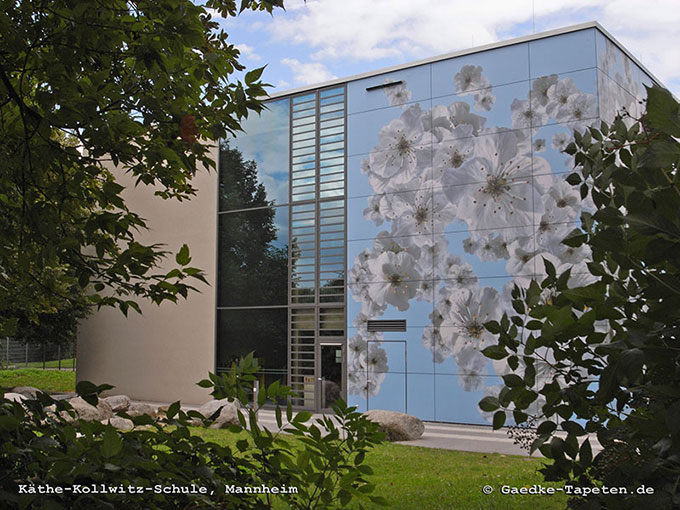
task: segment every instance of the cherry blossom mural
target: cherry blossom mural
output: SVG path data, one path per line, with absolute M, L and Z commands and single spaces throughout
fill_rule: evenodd
M 448 75 L 449 95 L 435 98 L 411 87 L 405 78 L 392 87 L 390 78 L 383 80 L 387 106 L 372 116 L 385 121 L 362 121 L 362 141 L 378 141 L 353 159 L 363 183 L 351 191 L 349 233 L 356 232 L 348 244 L 348 325 L 353 333 L 348 340 L 348 394 L 353 405 L 376 408 L 382 394 L 393 392 L 408 394 L 409 385 L 422 383 L 422 391 L 435 393 L 432 376 L 442 373 L 436 391 L 437 412 L 424 411 L 424 418 L 482 423 L 489 418 L 475 406 L 484 395 L 498 394 L 500 377 L 509 371 L 504 362 L 492 362 L 480 352 L 493 340 L 482 324 L 511 310 L 511 292 L 514 285 L 526 286 L 545 271 L 543 259 L 549 260 L 559 272 L 571 268 L 571 286 L 588 283 L 588 247 L 570 248 L 560 242 L 578 223 L 581 213 L 591 211 L 594 206 L 566 181 L 574 163 L 564 151 L 576 130 L 583 131 L 593 122 L 599 122 L 598 85 L 609 79 L 608 115 L 635 102 L 634 95 L 614 88 L 622 86 L 595 67 L 594 39 L 591 69 L 541 76 L 518 84 L 494 85 L 487 75 L 485 66 L 467 60 Z M 408 369 L 391 359 L 388 334 L 367 332 L 368 319 L 408 318 Z M 434 399 L 422 394 L 395 409 L 416 414 L 420 399 Z M 548 361 L 537 369 L 537 378 L 551 378 Z

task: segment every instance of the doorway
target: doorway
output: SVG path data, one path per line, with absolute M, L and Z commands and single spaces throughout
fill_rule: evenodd
M 326 342 L 318 344 L 318 354 L 319 366 L 316 389 L 316 412 L 323 412 L 329 411 L 334 403 L 340 398 L 345 399 L 346 362 L 345 351 L 343 343 L 333 342 Z

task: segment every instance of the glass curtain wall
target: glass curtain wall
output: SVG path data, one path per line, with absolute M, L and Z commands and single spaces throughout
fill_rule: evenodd
M 235 138 L 223 141 L 220 146 L 219 177 L 217 352 L 217 372 L 226 371 L 235 359 L 253 350 L 262 367 L 260 384 L 268 384 L 278 379 L 292 386 L 299 395 L 294 404 L 315 409 L 318 404 L 317 385 L 320 369 L 317 351 L 322 340 L 345 346 L 345 246 L 346 242 L 345 165 L 345 85 L 270 102 L 260 116 L 250 117 L 244 124 L 244 133 Z
M 244 134 L 221 142 L 219 160 L 219 190 L 216 371 L 220 372 L 228 369 L 233 361 L 253 350 L 262 368 L 260 374 L 260 384 L 268 384 L 276 380 L 287 381 L 288 349 L 288 291 L 290 200 L 289 195 L 290 178 L 289 161 L 290 127 L 290 100 L 285 99 L 269 102 L 261 115 L 253 115 L 243 123 Z

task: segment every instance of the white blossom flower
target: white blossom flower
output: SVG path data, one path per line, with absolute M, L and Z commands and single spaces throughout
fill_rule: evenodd
M 454 82 L 456 89 L 456 93 L 460 95 L 466 95 L 478 89 L 487 88 L 491 85 L 487 78 L 482 76 L 482 66 L 464 65 L 454 78 Z
M 347 375 L 348 393 L 351 395 L 359 395 L 365 398 L 375 396 L 380 392 L 381 386 L 387 374 L 386 372 L 378 373 L 369 373 L 364 370 L 362 371 L 348 371 Z
M 417 272 L 415 259 L 407 252 L 396 253 L 386 251 L 370 262 L 376 276 L 374 282 L 369 288 L 368 297 L 380 307 L 390 305 L 401 311 L 409 309 L 409 300 L 416 295 L 417 287 L 414 282 L 421 279 L 421 275 Z
M 452 131 L 447 131 L 439 143 L 435 143 L 433 150 L 433 158 L 434 178 L 437 182 L 441 182 L 446 174 L 450 172 L 454 172 L 459 168 L 474 155 L 475 147 L 475 140 L 472 135 L 473 127 L 466 124 L 455 127 Z
M 572 97 L 581 94 L 571 78 L 567 77 L 560 80 L 549 88 L 547 92 L 548 100 L 545 108 L 548 115 L 557 119 L 562 119 L 566 117 L 567 113 L 567 105 Z
M 565 114 L 564 118 L 557 118 L 558 122 L 564 122 L 571 128 L 585 128 L 585 121 L 590 120 L 597 116 L 597 101 L 595 96 L 591 94 L 577 94 L 569 99 L 564 110 Z
M 475 232 L 471 237 L 464 240 L 463 245 L 465 252 L 475 255 L 483 262 L 495 261 L 509 258 L 507 232 L 504 233 L 488 233 L 482 234 Z M 519 233 L 513 232 L 512 238 Z
M 453 356 L 452 348 L 444 343 L 441 335 L 441 331 L 438 326 L 431 324 L 424 328 L 422 339 L 422 345 L 433 354 L 433 361 L 436 363 L 442 363 L 447 359 Z
M 533 238 L 529 241 L 524 240 L 520 241 L 518 240 L 511 242 L 508 248 L 510 256 L 506 264 L 506 271 L 511 275 L 531 275 L 535 274 L 534 258 L 542 251 L 534 247 Z
M 458 219 L 465 221 L 472 230 L 491 229 L 516 225 L 530 225 L 534 223 L 533 196 L 534 186 L 538 183 L 531 178 L 532 166 L 532 158 L 517 154 L 517 138 L 513 132 L 505 131 L 491 136 L 485 136 L 478 139 L 475 157 L 463 165 L 458 171 L 447 174 L 444 181 L 447 187 L 443 190 L 451 202 L 457 204 L 456 213 Z M 475 182 L 480 184 L 461 185 Z
M 535 235 L 537 247 L 545 247 L 553 245 L 555 242 L 559 242 L 564 239 L 573 227 L 569 225 L 572 220 L 567 209 L 557 207 L 554 200 L 548 195 L 544 197 L 546 205 L 546 209 L 537 226 Z
M 406 89 L 406 83 L 402 82 L 402 83 L 395 85 L 389 86 L 384 88 L 385 93 L 391 106 L 403 106 L 410 101 L 412 94 L 410 90 Z M 386 84 L 390 83 L 390 79 L 386 79 L 384 83 Z
M 490 111 L 495 101 L 496 97 L 492 92 L 492 88 L 489 87 L 481 90 L 474 95 L 475 102 L 474 105 L 475 110 L 479 110 Z
M 470 368 L 476 366 L 485 357 L 479 352 L 491 343 L 493 336 L 484 327 L 485 323 L 491 320 L 497 319 L 500 311 L 498 291 L 490 287 L 472 289 L 459 289 L 452 297 L 453 306 L 441 326 L 443 342 L 453 347 L 452 351 L 457 364 L 463 368 Z
M 552 148 L 560 152 L 562 152 L 566 149 L 567 145 L 573 141 L 573 137 L 570 132 L 562 132 L 554 134 L 552 138 L 552 145 L 551 143 Z
M 450 254 L 440 258 L 436 267 L 437 271 L 441 278 L 446 280 L 457 287 L 471 287 L 476 286 L 478 280 L 471 265 L 464 261 L 459 257 Z
M 538 138 L 533 141 L 532 150 L 535 152 L 539 152 L 537 153 L 544 152 L 546 149 L 546 140 L 542 138 Z
M 440 141 L 444 139 L 448 132 L 452 132 L 457 126 L 471 126 L 473 135 L 479 134 L 482 130 L 486 121 L 485 118 L 470 112 L 470 104 L 461 101 L 455 102 L 448 106 L 442 105 L 435 105 L 431 110 L 431 115 L 422 121 L 426 130 L 431 132 L 436 140 Z
M 423 167 L 431 165 L 431 135 L 424 130 L 422 121 L 423 113 L 419 105 L 413 105 L 403 112 L 399 118 L 392 120 L 389 124 L 382 128 L 379 134 L 379 145 L 372 150 L 369 156 L 369 166 L 371 173 L 383 179 L 389 179 L 392 186 L 407 183 L 421 175 Z
M 423 243 L 432 244 L 431 235 L 435 230 L 440 231 L 453 220 L 455 213 L 455 207 L 440 191 L 433 194 L 431 187 L 411 192 L 396 194 L 394 198 L 393 210 L 395 218 L 393 222 L 393 233 L 398 236 L 413 235 L 423 236 Z M 430 240 L 426 240 L 426 236 L 430 236 Z
M 547 117 L 545 106 L 541 105 L 538 100 L 529 99 L 525 100 L 515 99 L 511 105 L 512 124 L 513 128 L 518 129 L 529 128 L 535 126 L 540 126 L 546 123 Z
M 420 246 L 423 242 L 418 242 L 421 238 L 417 236 L 394 237 L 390 232 L 383 230 L 377 234 L 374 240 L 374 249 L 375 257 L 382 253 L 387 252 L 398 253 L 405 252 L 409 253 L 416 261 L 420 258 L 421 249 Z
M 392 204 L 390 203 L 389 196 L 382 193 L 380 194 L 375 194 L 370 196 L 368 200 L 368 207 L 364 209 L 363 214 L 366 219 L 374 222 L 379 227 L 385 220 L 390 220 L 394 218 L 394 214 L 392 210 Z
M 417 288 L 415 296 L 415 301 L 428 302 L 432 302 L 434 298 L 434 279 L 432 273 L 425 273 L 422 280 L 415 282 Z
M 477 391 L 481 389 L 484 385 L 484 379 L 483 375 L 474 370 L 462 369 L 458 375 L 459 384 L 462 389 L 467 392 Z
M 556 179 L 550 187 L 544 197 L 549 197 L 556 208 L 565 210 L 569 218 L 574 219 L 579 217 L 581 209 L 581 198 L 579 193 L 575 187 L 571 185 L 564 179 Z
M 532 99 L 536 101 L 536 103 L 542 106 L 546 106 L 550 100 L 548 93 L 549 89 L 558 82 L 558 77 L 555 73 L 551 75 L 538 78 L 533 81 L 531 93 Z
M 446 239 L 442 234 L 436 234 L 428 238 L 427 242 L 421 245 L 421 258 L 418 260 L 417 267 L 420 271 L 431 274 L 433 271 L 436 264 L 448 251 L 448 247 Z

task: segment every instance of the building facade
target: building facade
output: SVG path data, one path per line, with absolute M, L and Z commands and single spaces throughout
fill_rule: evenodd
M 262 114 L 246 120 L 243 135 L 220 143 L 215 218 L 217 232 L 199 234 L 214 239 L 216 258 L 214 313 L 214 364 L 201 369 L 225 371 L 234 359 L 253 350 L 261 363 L 263 385 L 278 379 L 291 385 L 298 395 L 295 405 L 319 412 L 341 396 L 360 409 L 388 409 L 413 414 L 425 420 L 482 424 L 489 418 L 476 405 L 483 396 L 498 393 L 508 366 L 485 358 L 480 352 L 494 340 L 481 325 L 511 310 L 510 293 L 514 285 L 525 286 L 544 274 L 543 258 L 561 271 L 571 267 L 572 286 L 588 282 L 586 248 L 572 249 L 559 243 L 594 206 L 564 180 L 573 170 L 572 160 L 564 151 L 576 130 L 611 119 L 624 107 L 633 117 L 639 116 L 650 75 L 596 23 L 590 23 L 275 95 Z M 550 360 L 537 370 L 537 378 L 551 379 Z

